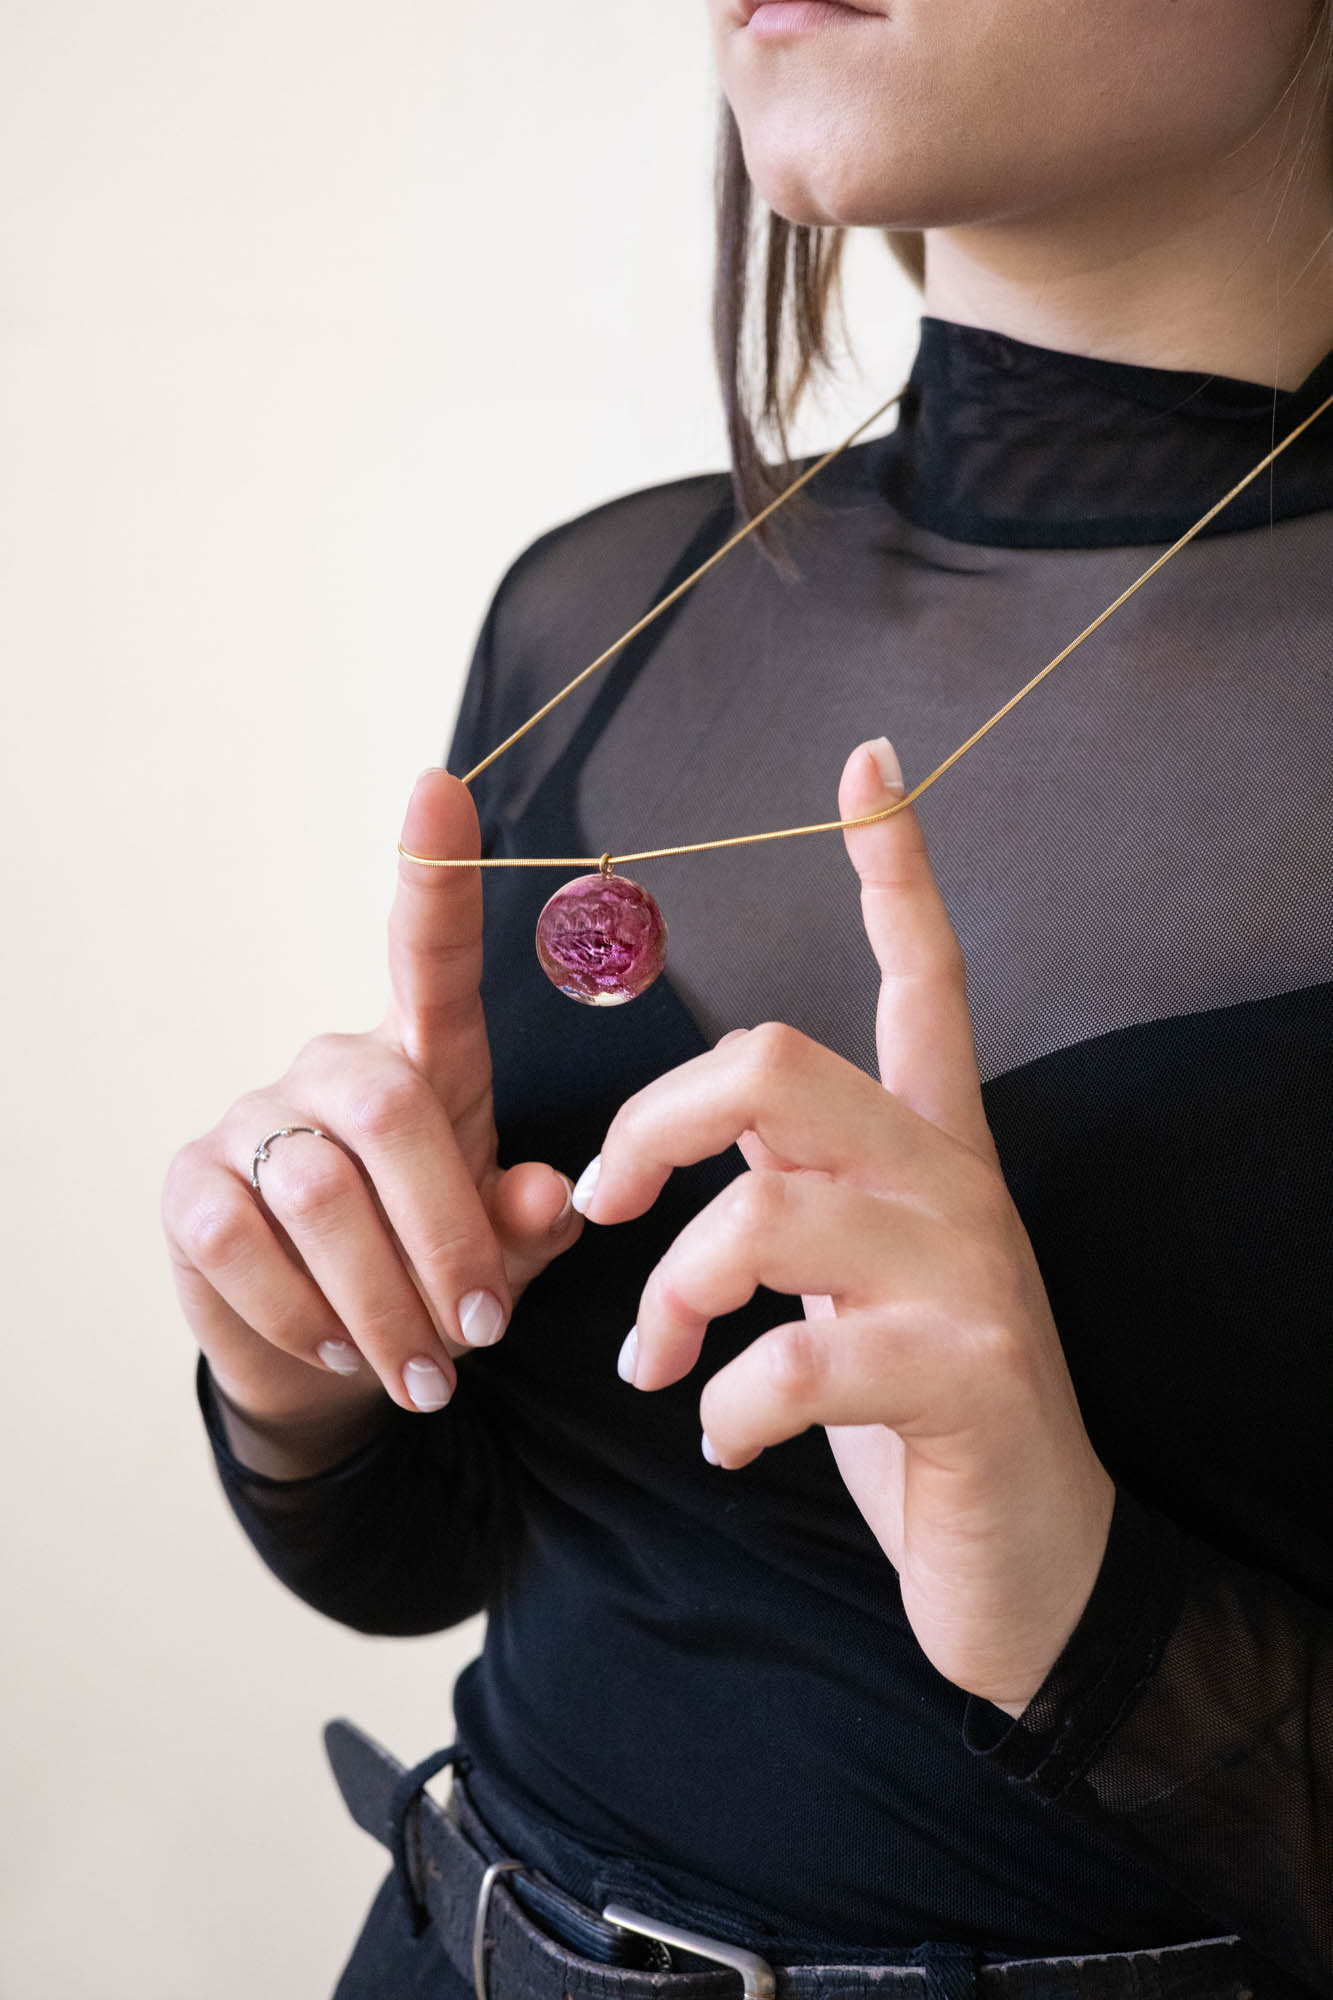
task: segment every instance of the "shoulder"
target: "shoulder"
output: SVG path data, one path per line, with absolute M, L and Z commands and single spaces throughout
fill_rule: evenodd
M 563 685 L 633 626 L 660 598 L 665 578 L 704 524 L 725 507 L 727 520 L 736 513 L 729 470 L 698 474 L 635 489 L 602 502 L 546 529 L 513 557 L 494 588 L 476 642 L 446 761 L 450 769 L 464 769 L 517 729 Z M 527 776 L 545 767 L 595 689 L 574 695 L 556 722 L 506 752 L 504 790 L 521 797 Z
M 648 485 L 611 498 L 545 530 L 517 553 L 501 576 L 491 606 L 498 657 L 511 659 L 529 645 L 548 653 L 604 633 L 608 644 L 650 607 L 673 563 L 719 507 L 733 508 L 730 472 L 721 469 Z

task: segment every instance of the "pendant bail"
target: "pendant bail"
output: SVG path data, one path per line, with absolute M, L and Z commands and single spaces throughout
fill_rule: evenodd
M 614 863 L 612 855 L 608 852 L 602 855 L 599 862 L 599 869 L 604 878 L 609 879 L 612 874 Z

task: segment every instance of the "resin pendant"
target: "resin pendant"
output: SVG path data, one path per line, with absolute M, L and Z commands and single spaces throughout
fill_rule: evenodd
M 538 915 L 535 949 L 543 970 L 560 991 L 572 999 L 596 1006 L 617 1005 L 637 997 L 651 985 L 666 963 L 667 928 L 655 899 L 641 885 L 605 870 L 568 881 L 552 895 Z

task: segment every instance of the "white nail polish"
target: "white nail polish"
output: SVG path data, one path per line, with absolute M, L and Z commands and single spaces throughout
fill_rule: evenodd
M 617 1364 L 617 1371 L 621 1379 L 629 1384 L 633 1385 L 638 1349 L 638 1334 L 636 1325 L 631 1327 L 625 1338 L 619 1353 Z
M 701 1433 L 701 1446 L 702 1454 L 708 1463 L 715 1466 L 721 1464 L 718 1456 L 706 1431 Z
M 488 1291 L 477 1289 L 462 1296 L 458 1305 L 461 1334 L 464 1341 L 473 1346 L 488 1346 L 497 1342 L 505 1330 L 505 1316 L 499 1300 Z
M 411 1401 L 419 1411 L 433 1411 L 443 1407 L 449 1401 L 451 1393 L 448 1381 L 436 1363 L 427 1359 L 411 1359 L 405 1365 L 403 1371 L 404 1386 Z
M 586 1216 L 595 1192 L 600 1172 L 600 1152 L 586 1166 L 574 1188 L 572 1199 L 574 1208 L 581 1214 Z
M 317 1345 L 316 1354 L 332 1372 L 343 1375 L 350 1375 L 359 1371 L 361 1358 L 354 1346 L 346 1341 L 335 1339 L 328 1339 Z

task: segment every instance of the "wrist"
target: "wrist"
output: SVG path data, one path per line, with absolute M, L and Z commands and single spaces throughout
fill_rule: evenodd
M 350 1456 L 381 1430 L 393 1405 L 378 1382 L 350 1394 L 346 1384 L 339 1384 L 340 1394 L 294 1405 L 289 1399 L 275 1409 L 240 1399 L 224 1387 L 206 1361 L 208 1382 L 225 1440 L 234 1457 L 248 1470 L 276 1479 L 296 1479 L 325 1471 Z
M 1068 1553 L 1060 1566 L 1068 1582 L 1070 1590 L 1045 1625 L 1045 1640 L 1037 1668 L 1015 1687 L 1012 1683 L 999 1694 L 986 1694 L 983 1698 L 1015 1720 L 1025 1713 L 1047 1681 L 1084 1618 L 1104 1564 L 1116 1494 L 1115 1483 L 1098 1460 L 1091 1479 L 1086 1509 L 1086 1537 L 1080 1554 Z

